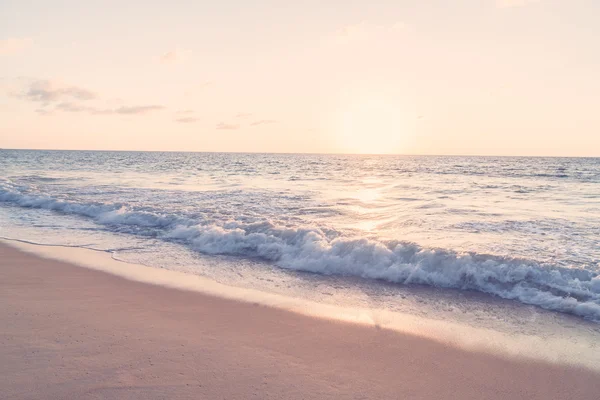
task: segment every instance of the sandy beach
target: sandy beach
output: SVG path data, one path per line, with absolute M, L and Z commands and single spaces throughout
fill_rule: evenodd
M 455 348 L 426 339 L 383 329 L 315 318 L 272 308 L 132 281 L 58 261 L 49 260 L 0 244 L 0 398 L 7 399 L 409 399 L 596 399 L 600 390 L 600 374 L 583 368 L 512 359 Z

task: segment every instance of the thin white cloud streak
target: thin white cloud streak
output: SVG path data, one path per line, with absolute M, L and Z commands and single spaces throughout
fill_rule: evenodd
M 193 123 L 198 121 L 198 119 L 193 117 L 185 117 L 183 118 L 179 118 L 175 120 L 176 122 L 181 123 Z
M 255 126 L 273 124 L 278 122 L 276 120 L 272 120 L 264 119 L 265 120 L 260 120 L 252 122 L 250 125 L 251 126 Z
M 64 102 L 58 104 L 52 109 L 42 109 L 50 112 L 55 111 L 59 111 L 75 113 L 88 113 L 91 115 L 112 115 L 116 114 L 127 115 L 139 115 L 161 110 L 166 107 L 159 105 L 124 106 L 116 108 L 99 108 L 87 106 L 83 106 L 75 103 Z
M 159 105 L 143 105 L 141 106 L 126 106 L 117 108 L 113 110 L 113 113 L 120 114 L 125 114 L 129 115 L 136 114 L 143 114 L 164 109 L 166 107 Z

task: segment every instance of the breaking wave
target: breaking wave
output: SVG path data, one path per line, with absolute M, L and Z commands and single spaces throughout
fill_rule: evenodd
M 148 235 L 166 241 L 177 242 L 201 253 L 260 258 L 286 269 L 330 275 L 340 275 L 387 281 L 400 284 L 418 284 L 444 288 L 478 291 L 556 311 L 572 314 L 600 322 L 600 276 L 598 271 L 579 268 L 567 268 L 549 264 L 540 264 L 530 260 L 514 259 L 474 253 L 459 253 L 449 250 L 422 247 L 409 242 L 377 240 L 355 237 L 313 226 L 281 226 L 268 220 L 252 223 L 237 220 L 202 222 L 188 217 L 135 210 L 123 204 L 79 203 L 45 196 L 22 193 L 17 187 L 5 186 L 0 191 L 0 201 L 20 207 L 44 209 L 90 218 L 108 230 L 140 235 Z

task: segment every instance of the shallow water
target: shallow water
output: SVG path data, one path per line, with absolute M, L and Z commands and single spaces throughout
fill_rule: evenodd
M 1 236 L 39 243 L 86 247 L 110 252 L 117 259 L 198 274 L 229 285 L 247 287 L 320 301 L 388 309 L 439 318 L 468 319 L 518 330 L 524 319 L 553 318 L 539 308 L 576 315 L 594 321 L 600 321 L 600 159 L 475 157 L 313 155 L 50 151 L 0 150 L 0 232 Z M 516 307 L 498 297 L 537 307 Z

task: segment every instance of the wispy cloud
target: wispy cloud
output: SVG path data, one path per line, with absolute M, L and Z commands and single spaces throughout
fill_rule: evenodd
M 13 54 L 24 50 L 32 46 L 33 40 L 29 38 L 10 38 L 6 39 L 0 40 L 0 56 Z
M 506 8 L 517 7 L 526 6 L 526 5 L 538 2 L 542 0 L 496 0 L 496 6 L 499 8 Z
M 159 105 L 144 105 L 140 106 L 127 106 L 121 107 L 114 109 L 114 113 L 119 114 L 128 114 L 126 115 L 135 114 L 145 114 L 150 112 L 164 109 L 166 107 Z
M 277 123 L 277 121 L 275 120 L 264 119 L 262 120 L 258 120 L 251 123 L 250 126 L 254 126 L 272 124 Z
M 240 112 L 235 115 L 235 118 L 243 119 L 251 117 L 253 115 L 252 113 L 248 113 Z
M 186 117 L 182 118 L 179 118 L 175 120 L 176 122 L 183 123 L 193 123 L 197 121 L 198 121 L 198 119 L 193 117 Z
M 79 104 L 67 102 L 63 102 L 56 105 L 53 110 L 55 111 L 59 111 L 75 113 L 88 113 L 92 115 L 109 115 L 113 114 L 130 115 L 137 115 L 146 114 L 155 111 L 161 110 L 165 108 L 164 106 L 156 105 L 126 106 L 115 108 L 100 108 L 88 106 L 84 106 Z
M 57 102 L 65 99 L 86 100 L 91 100 L 97 97 L 95 93 L 87 89 L 75 86 L 69 86 L 61 84 L 60 83 L 46 80 L 39 80 L 33 82 L 23 95 L 29 100 L 45 103 Z
M 53 111 L 45 109 L 41 108 L 43 109 L 36 109 L 35 112 L 42 116 L 48 116 L 53 115 Z
M 221 122 L 217 124 L 216 129 L 221 130 L 236 130 L 240 128 L 240 125 L 238 124 L 230 124 L 222 122 Z
M 194 112 L 192 109 L 185 109 L 183 110 L 179 110 L 175 112 L 175 122 L 182 123 L 193 123 L 198 121 L 198 118 L 197 118 L 193 116 Z
M 93 112 L 94 109 L 90 107 L 83 106 L 68 102 L 62 102 L 64 103 L 60 103 L 55 106 L 55 110 L 57 110 L 67 112 Z
M 41 115 L 50 115 L 57 112 L 80 113 L 87 113 L 91 115 L 141 115 L 164 109 L 164 106 L 154 104 L 112 107 L 112 108 L 101 107 L 91 104 L 100 97 L 94 92 L 88 89 L 76 86 L 63 84 L 59 82 L 47 80 L 31 80 L 27 79 L 25 87 L 21 86 L 20 90 L 10 93 L 15 97 L 35 103 L 40 104 L 42 108 L 38 108 L 34 111 Z
M 174 49 L 176 50 L 169 51 L 165 53 L 160 56 L 160 62 L 166 64 L 181 63 L 187 61 L 191 56 L 192 51 L 184 49 Z

